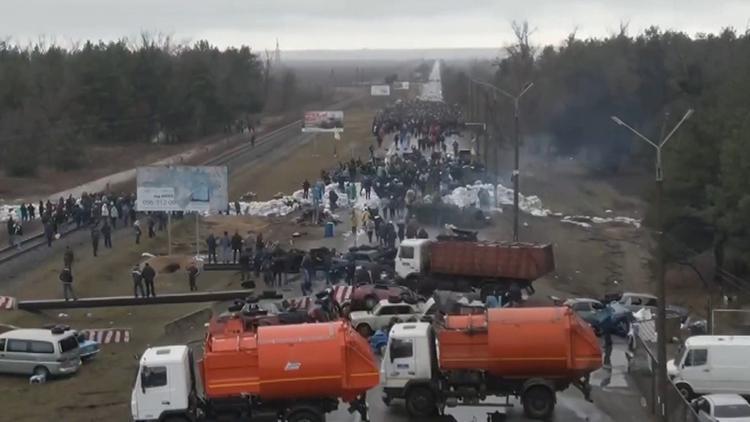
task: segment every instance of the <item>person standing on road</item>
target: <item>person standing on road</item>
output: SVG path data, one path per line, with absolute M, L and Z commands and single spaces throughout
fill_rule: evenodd
M 22 203 L 20 207 L 21 219 L 22 222 L 24 222 L 28 220 L 28 211 L 25 205 L 25 204 Z
M 55 235 L 53 225 L 49 222 L 48 222 L 44 224 L 44 232 L 47 242 L 48 247 L 51 247 Z
M 196 284 L 197 278 L 199 271 L 196 264 L 193 261 L 187 269 L 188 275 L 189 284 L 189 288 L 191 292 L 196 291 L 198 290 Z
M 241 215 L 241 206 L 239 202 L 239 201 L 236 200 L 234 203 L 235 213 L 237 216 Z
M 210 265 L 213 259 L 213 264 L 218 264 L 216 253 L 217 243 L 215 236 L 211 232 L 206 240 L 207 247 L 208 251 L 208 262 Z
M 219 242 L 219 246 L 221 247 L 222 263 L 227 264 L 229 263 L 230 257 L 231 241 L 228 235 L 228 232 L 224 231 L 224 235 Z
M 114 204 L 112 204 L 110 210 L 111 229 L 116 229 L 116 223 L 120 216 L 118 209 Z
M 90 231 L 91 236 L 93 255 L 95 258 L 97 255 L 100 235 L 100 232 L 97 224 L 94 224 L 91 229 L 91 233 Z
M 251 249 L 247 248 L 241 252 L 239 259 L 240 270 L 241 280 L 242 281 L 250 280 L 250 259 Z
M 235 234 L 231 237 L 232 259 L 232 263 L 237 263 L 238 258 L 241 254 L 243 240 L 236 229 Z
M 104 238 L 104 246 L 111 249 L 112 248 L 112 244 L 111 235 L 112 227 L 109 225 L 105 223 L 102 228 L 101 232 Z
M 155 232 L 155 223 L 153 215 L 149 215 L 147 225 L 148 223 L 148 237 L 151 238 L 155 237 L 156 233 Z
M 372 244 L 374 231 L 375 231 L 375 223 L 373 219 L 372 218 L 368 218 L 365 224 L 365 228 L 367 235 L 369 244 Z
M 122 212 L 121 217 L 123 220 L 123 224 L 124 228 L 129 226 L 130 212 L 130 208 L 129 201 L 125 200 L 122 205 Z
M 9 246 L 13 247 L 14 245 L 15 247 L 15 234 L 16 230 L 15 226 L 15 222 L 11 214 L 8 219 L 6 224 L 7 228 L 7 232 L 9 240 Z
M 140 293 L 140 297 L 146 297 L 143 284 L 143 279 L 139 265 L 135 265 L 131 271 L 131 275 L 133 280 L 134 292 L 134 297 L 137 298 L 139 297 L 139 291 Z
M 62 282 L 63 288 L 63 295 L 66 302 L 70 300 L 77 300 L 77 298 L 72 287 L 73 279 L 72 270 L 68 267 L 64 267 L 59 276 L 60 281 Z
M 309 198 L 310 184 L 308 180 L 309 179 L 305 179 L 302 185 L 303 191 L 303 199 L 307 199 Z
M 63 258 L 64 260 L 64 267 L 71 269 L 72 269 L 72 265 L 74 261 L 74 254 L 72 250 L 69 245 L 67 245 L 65 250 Z
M 30 203 L 27 208 L 27 209 L 29 216 L 29 220 L 33 220 L 36 218 L 35 213 L 35 208 L 33 204 L 34 203 Z
M 101 207 L 101 218 L 103 223 L 107 223 L 110 215 L 110 208 L 108 202 L 104 201 Z
M 303 257 L 301 264 L 302 269 L 304 278 L 302 285 L 301 284 L 302 295 L 306 296 L 312 293 L 313 265 L 312 259 L 309 251 L 307 251 Z
M 141 272 L 142 277 L 145 284 L 146 293 L 146 297 L 156 297 L 155 290 L 154 282 L 156 275 L 154 270 L 149 263 L 145 263 L 142 271 Z
M 135 235 L 135 243 L 138 244 L 140 243 L 140 237 L 142 233 L 142 231 L 140 227 L 140 221 L 136 220 L 133 224 Z
M 136 221 L 138 221 L 136 217 L 136 213 L 135 206 L 130 206 L 129 211 L 129 215 L 131 223 L 131 224 L 135 224 Z

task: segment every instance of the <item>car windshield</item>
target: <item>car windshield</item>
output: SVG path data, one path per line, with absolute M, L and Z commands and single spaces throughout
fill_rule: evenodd
M 738 403 L 739 404 L 721 405 L 715 406 L 714 411 L 714 417 L 719 418 L 731 418 L 750 417 L 750 405 L 746 404 Z

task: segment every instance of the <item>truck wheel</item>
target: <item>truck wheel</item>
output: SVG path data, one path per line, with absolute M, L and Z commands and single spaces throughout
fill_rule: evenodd
M 437 411 L 434 395 L 428 388 L 422 387 L 416 387 L 408 390 L 406 397 L 406 408 L 410 416 L 420 418 L 434 416 Z
M 371 327 L 367 324 L 359 324 L 356 329 L 359 334 L 363 337 L 367 339 L 372 336 L 373 333 Z
M 555 394 L 547 387 L 539 385 L 529 388 L 523 393 L 522 400 L 525 415 L 530 418 L 544 420 L 551 417 L 555 406 Z
M 308 411 L 299 411 L 292 414 L 287 418 L 287 422 L 324 422 L 324 418 L 314 412 Z
M 684 398 L 689 401 L 693 399 L 695 395 L 692 389 L 688 384 L 684 383 L 678 383 L 676 386 L 677 389 Z

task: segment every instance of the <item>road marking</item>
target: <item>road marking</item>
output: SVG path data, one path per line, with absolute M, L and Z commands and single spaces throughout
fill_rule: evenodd
M 95 341 L 101 344 L 126 343 L 129 343 L 130 339 L 130 328 L 112 328 L 110 329 L 88 329 L 80 330 L 80 333 L 84 335 L 88 339 Z

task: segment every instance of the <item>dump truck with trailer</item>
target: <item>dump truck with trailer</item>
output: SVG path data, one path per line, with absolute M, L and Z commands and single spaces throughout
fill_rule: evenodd
M 480 290 L 483 298 L 489 294 L 507 292 L 514 283 L 521 289 L 526 289 L 533 293 L 532 282 L 554 270 L 554 257 L 551 245 L 513 242 L 490 242 L 445 238 L 436 240 L 424 239 L 406 239 L 400 244 L 395 262 L 395 271 L 398 278 L 405 280 L 405 284 L 421 294 L 429 295 L 436 289 L 444 290 L 465 291 L 475 288 Z
M 490 397 L 520 397 L 526 416 L 537 419 L 546 419 L 552 415 L 556 401 L 556 391 L 561 391 L 572 385 L 578 387 L 587 399 L 590 391 L 588 377 L 591 372 L 601 367 L 601 353 L 599 344 L 591 328 L 569 309 L 561 307 L 543 308 L 518 308 L 490 309 L 483 314 L 446 316 L 442 321 L 395 324 L 391 329 L 381 366 L 381 382 L 384 402 L 389 406 L 394 399 L 405 399 L 406 409 L 413 417 L 429 417 L 444 413 L 444 408 L 465 405 L 478 405 Z
M 379 379 L 377 364 L 367 342 L 344 321 L 305 324 L 261 326 L 248 331 L 243 320 L 236 318 L 225 323 L 223 333 L 209 332 L 205 340 L 203 356 L 197 365 L 193 365 L 193 354 L 187 345 L 178 345 L 148 348 L 142 356 L 131 398 L 132 419 L 136 421 L 163 421 L 174 422 L 228 420 L 251 420 L 255 422 L 323 422 L 327 413 L 336 410 L 341 400 L 350 404 L 350 412 L 359 412 L 362 420 L 367 420 L 365 392 L 378 385 Z

